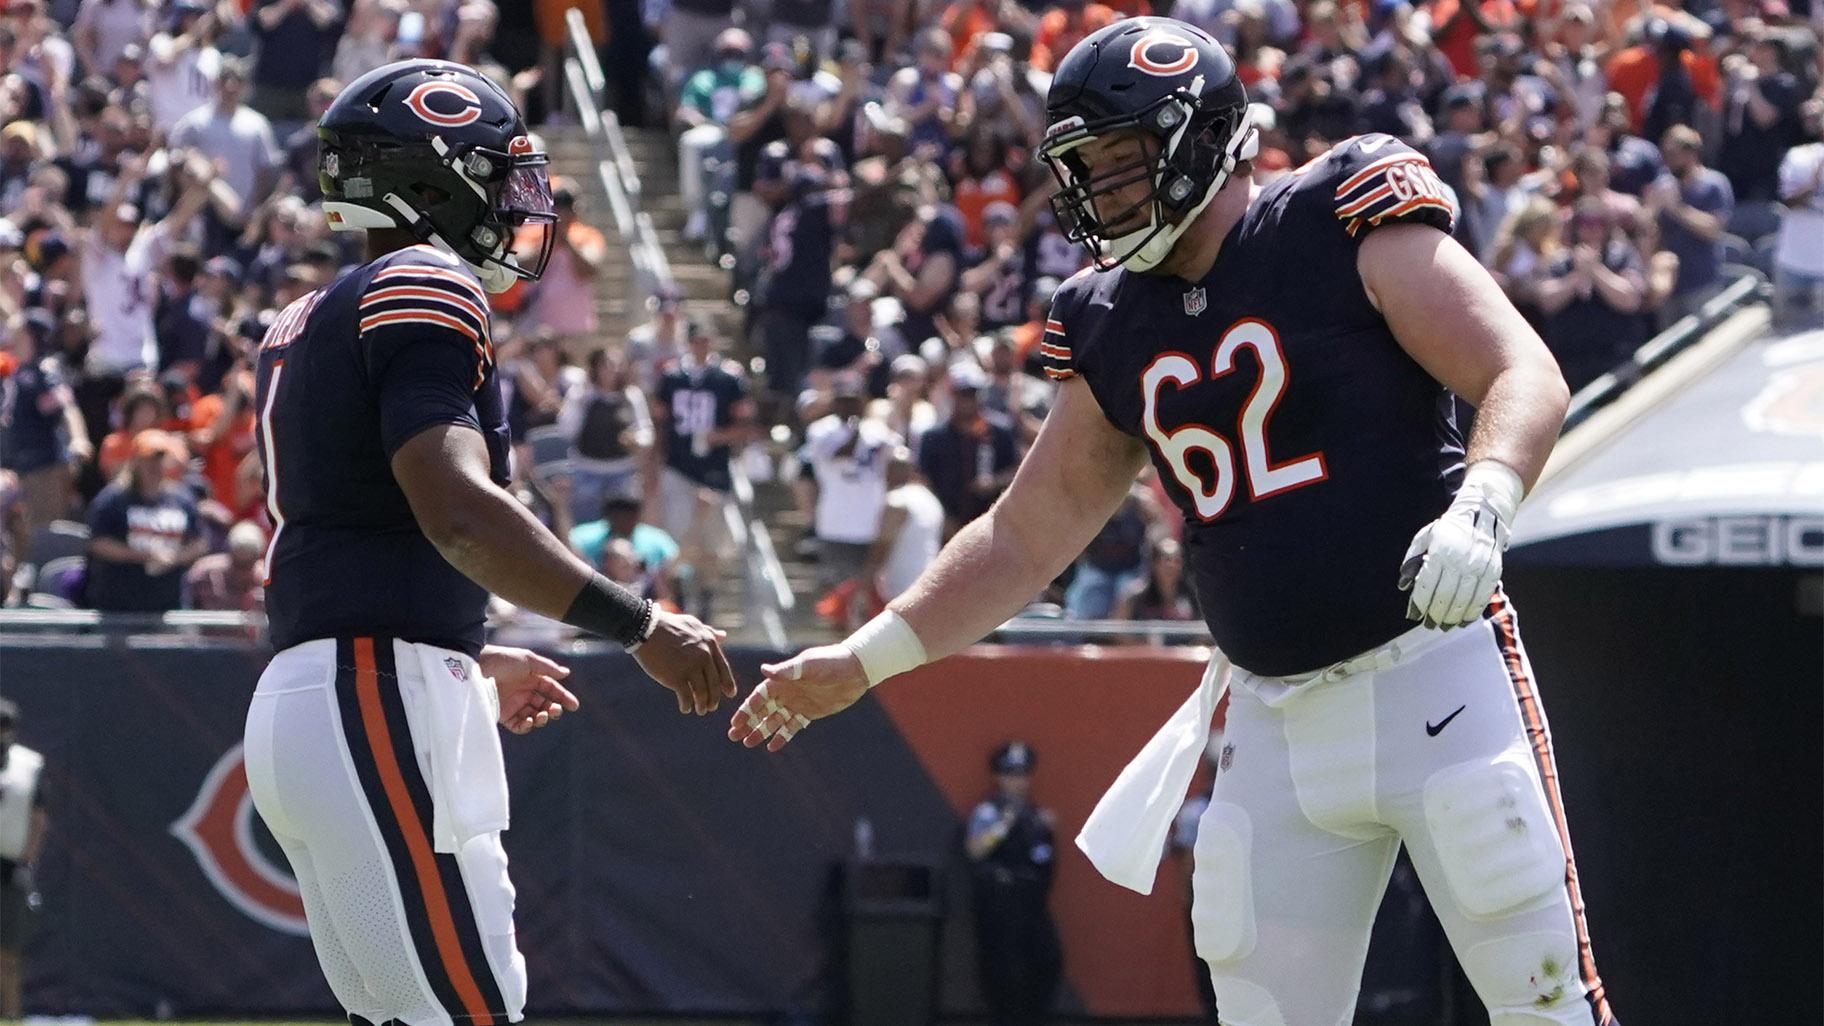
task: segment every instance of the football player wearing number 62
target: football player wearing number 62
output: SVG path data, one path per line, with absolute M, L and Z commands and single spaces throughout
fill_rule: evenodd
M 1207 726 L 1218 690 L 1230 687 L 1226 761 L 1196 843 L 1193 921 L 1225 1025 L 1307 1026 L 1347 1021 L 1355 1002 L 1370 924 L 1402 841 L 1494 1026 L 1611 1023 L 1590 947 L 1544 716 L 1499 578 L 1510 522 L 1547 458 L 1567 404 L 1567 389 L 1549 352 L 1473 257 L 1451 238 L 1452 205 L 1425 158 L 1386 135 L 1356 137 L 1264 187 L 1249 180 L 1257 139 L 1231 58 L 1203 31 L 1166 18 L 1131 18 L 1089 35 L 1061 63 L 1048 94 L 1048 133 L 1038 152 L 1059 178 L 1058 222 L 1097 262 L 1058 290 L 1041 350 L 1060 394 L 1031 452 L 998 505 L 959 533 L 915 584 L 855 635 L 764 668 L 765 680 L 733 716 L 730 739 L 775 751 L 891 676 L 958 651 L 995 629 L 1060 572 L 1117 507 L 1148 457 L 1187 520 L 1185 545 L 1199 599 L 1219 651 L 1199 691 L 1099 804 L 1077 843 L 1110 880 L 1148 890 L 1169 821 L 1202 745 L 1182 742 Z M 1453 419 L 1452 392 L 1479 409 L 1467 447 Z

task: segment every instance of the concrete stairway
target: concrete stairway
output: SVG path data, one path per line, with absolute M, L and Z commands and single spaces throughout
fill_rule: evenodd
M 682 240 L 686 212 L 679 193 L 676 144 L 664 129 L 627 129 L 625 135 L 641 180 L 640 207 L 651 217 L 675 281 L 681 289 L 686 316 L 710 322 L 729 343 L 728 355 L 748 365 L 753 355 L 745 345 L 743 327 L 745 311 L 730 298 L 729 272 L 716 264 L 704 246 Z M 605 233 L 612 245 L 611 257 L 597 283 L 597 306 L 603 340 L 619 339 L 647 318 L 647 311 L 634 305 L 634 266 L 613 225 L 611 209 L 595 163 L 595 147 L 579 127 L 550 126 L 541 130 L 554 172 L 577 182 L 585 220 Z M 755 484 L 756 511 L 768 530 L 798 604 L 785 625 L 794 642 L 821 640 L 830 633 L 811 608 L 820 592 L 817 566 L 795 555 L 807 528 L 786 485 L 776 481 Z M 738 571 L 725 573 L 714 598 L 716 623 L 733 633 L 742 629 L 738 619 L 745 606 L 742 575 Z M 769 448 L 777 458 L 782 447 L 768 440 Z

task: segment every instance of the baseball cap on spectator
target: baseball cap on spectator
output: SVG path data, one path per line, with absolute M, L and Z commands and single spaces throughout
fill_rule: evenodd
M 987 376 L 976 364 L 965 359 L 951 364 L 947 372 L 952 392 L 980 392 L 990 386 Z
M 1018 208 L 1012 203 L 1002 200 L 997 200 L 987 205 L 983 212 L 983 220 L 985 225 L 1008 224 L 1015 224 L 1018 220 Z
M 221 255 L 210 258 L 202 267 L 203 273 L 233 281 L 237 280 L 243 275 L 243 269 L 240 263 L 233 258 L 225 255 Z
M 561 208 L 574 208 L 577 197 L 575 184 L 567 178 L 559 176 L 554 176 L 551 181 L 551 186 L 554 206 Z
M 716 36 L 714 47 L 718 59 L 739 59 L 744 60 L 752 53 L 753 43 L 751 35 L 741 28 L 727 28 Z
M 915 354 L 906 353 L 894 358 L 889 365 L 890 377 L 895 380 L 916 375 L 922 377 L 928 373 L 928 364 L 923 358 Z
M 34 122 L 21 118 L 7 123 L 4 128 L 0 130 L 0 139 L 11 141 L 18 140 L 35 149 L 38 147 L 39 137 L 38 128 Z
M 231 78 L 244 82 L 249 79 L 249 63 L 245 58 L 223 55 L 218 63 L 217 82 L 224 78 Z
M 1465 82 L 1448 88 L 1444 93 L 1442 105 L 1445 110 L 1477 105 L 1483 102 L 1485 91 L 1482 82 Z
M 990 765 L 992 772 L 1003 775 L 1028 775 L 1032 772 L 1036 759 L 1030 746 L 1020 741 L 1012 741 L 1001 747 L 991 756 Z

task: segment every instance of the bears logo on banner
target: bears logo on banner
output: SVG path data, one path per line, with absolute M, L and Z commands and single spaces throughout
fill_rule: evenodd
M 287 868 L 275 865 L 257 845 L 254 838 L 254 808 L 245 773 L 242 748 L 238 743 L 221 757 L 206 776 L 192 805 L 170 828 L 170 832 L 188 847 L 209 881 L 220 894 L 247 916 L 273 929 L 298 936 L 309 935 L 299 888 Z

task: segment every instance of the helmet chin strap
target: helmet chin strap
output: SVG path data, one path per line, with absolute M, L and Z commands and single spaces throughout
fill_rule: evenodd
M 1169 256 L 1179 238 L 1214 199 L 1226 184 L 1235 167 L 1241 162 L 1252 158 L 1258 150 L 1259 134 L 1252 126 L 1250 113 L 1244 109 L 1239 122 L 1221 159 L 1221 163 L 1200 201 L 1175 223 L 1166 222 L 1159 202 L 1153 203 L 1147 226 L 1106 241 L 1111 252 L 1125 244 L 1127 251 L 1114 258 L 1115 263 L 1139 272 L 1154 270 Z
M 430 244 L 461 262 L 475 274 L 486 291 L 495 295 L 507 291 L 519 278 L 511 269 L 498 262 L 478 264 L 466 258 L 452 247 L 434 228 L 428 220 L 420 216 L 414 208 L 396 193 L 388 192 L 383 199 L 397 211 L 405 229 L 422 241 Z M 497 262 L 505 258 L 506 244 L 504 240 L 497 246 L 493 255 Z

